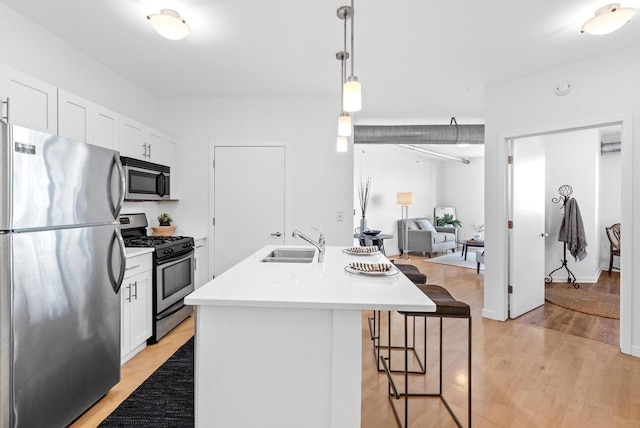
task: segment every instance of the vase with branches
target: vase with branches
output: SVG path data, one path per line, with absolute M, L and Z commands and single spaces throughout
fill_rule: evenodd
M 361 233 L 367 230 L 366 219 L 366 211 L 368 206 L 370 194 L 371 186 L 371 180 L 370 176 L 365 179 L 361 176 L 359 185 L 358 189 L 358 193 L 361 211 L 362 215 L 360 223 L 360 231 Z

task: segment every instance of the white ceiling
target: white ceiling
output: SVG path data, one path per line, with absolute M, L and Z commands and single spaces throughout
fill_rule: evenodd
M 336 8 L 348 2 L 341 0 L 274 0 L 268 1 L 206 0 L 1 0 L 7 5 L 152 94 L 161 97 L 184 96 L 252 96 L 339 95 L 340 63 L 334 58 L 342 45 L 342 21 L 336 17 Z M 395 123 L 433 123 L 435 117 L 446 124 L 453 115 L 461 123 L 482 123 L 484 116 L 484 89 L 487 85 L 561 65 L 627 48 L 640 43 L 640 15 L 616 33 L 598 37 L 580 33 L 581 24 L 608 1 L 577 0 L 491 1 L 466 0 L 446 1 L 405 0 L 401 2 L 376 0 L 356 0 L 356 73 L 363 85 L 363 110 L 356 115 L 356 123 L 379 120 Z M 170 41 L 158 36 L 145 17 L 162 8 L 173 8 L 183 16 L 192 28 L 192 34 L 182 41 Z M 621 5 L 640 8 L 640 0 L 628 0 Z

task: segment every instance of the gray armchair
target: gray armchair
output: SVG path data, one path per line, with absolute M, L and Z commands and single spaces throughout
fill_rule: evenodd
M 433 226 L 429 220 L 425 218 L 412 218 L 408 220 L 408 241 L 407 252 L 420 252 L 427 253 L 430 258 L 432 253 L 437 252 L 445 252 L 449 250 L 455 252 L 457 244 L 457 229 L 452 227 L 445 227 Z M 405 224 L 404 220 L 397 220 L 398 239 L 398 243 L 401 255 L 403 252 L 404 246 Z

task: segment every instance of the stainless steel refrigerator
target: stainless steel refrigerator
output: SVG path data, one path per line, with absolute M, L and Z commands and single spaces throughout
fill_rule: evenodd
M 69 424 L 103 396 L 120 380 L 120 299 L 118 293 L 125 269 L 125 251 L 117 220 L 124 197 L 125 184 L 118 152 L 15 126 L 0 123 L 1 142 L 0 151 L 0 427 L 62 427 Z

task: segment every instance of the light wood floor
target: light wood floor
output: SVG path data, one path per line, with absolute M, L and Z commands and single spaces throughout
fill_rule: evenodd
M 619 347 L 620 339 L 620 320 L 596 316 L 569 310 L 546 301 L 545 304 L 515 319 L 514 321 L 533 325 L 558 331 L 605 343 Z M 591 288 L 612 294 L 620 294 L 620 276 L 618 271 L 607 272 L 603 271 L 597 283 L 581 283 L 581 289 L 587 289 Z
M 417 266 L 428 276 L 428 282 L 445 286 L 456 298 L 471 304 L 473 319 L 473 426 L 478 427 L 640 427 L 640 359 L 622 354 L 617 347 L 560 332 L 512 321 L 500 322 L 482 318 L 483 274 L 476 274 L 475 270 L 428 263 L 419 255 L 413 255 L 408 262 Z M 71 427 L 95 427 L 134 389 L 193 334 L 193 322 L 191 317 L 157 345 L 150 346 L 123 367 L 122 380 L 108 395 Z M 388 401 L 386 375 L 377 371 L 366 318 L 371 314 L 363 311 L 362 338 L 362 427 L 373 428 L 395 427 L 396 423 Z M 465 368 L 466 323 L 461 320 L 445 320 L 445 393 L 466 427 L 464 400 L 467 384 Z M 410 403 L 411 427 L 455 427 L 445 408 L 435 399 L 413 399 Z M 437 321 L 430 319 L 429 324 L 429 349 L 438 342 L 432 338 Z M 413 388 L 426 387 L 424 377 L 415 376 L 412 381 Z M 394 337 L 400 338 L 400 319 L 394 313 Z M 429 354 L 428 373 L 436 373 L 436 361 Z M 433 386 L 433 378 L 429 374 L 427 386 Z

